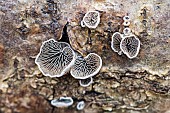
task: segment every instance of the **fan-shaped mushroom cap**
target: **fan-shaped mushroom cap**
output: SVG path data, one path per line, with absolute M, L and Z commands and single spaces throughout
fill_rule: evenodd
M 87 87 L 93 83 L 93 79 L 94 78 L 90 77 L 86 79 L 83 79 L 79 80 L 79 82 L 80 86 L 85 87 Z
M 44 42 L 43 43 L 40 49 L 40 51 L 35 60 L 35 63 L 38 65 L 39 69 L 43 74 L 43 75 L 53 77 L 59 77 L 63 75 L 67 72 L 68 72 L 71 67 L 74 63 L 75 59 L 75 55 L 74 51 L 73 51 L 68 43 L 62 42 L 58 42 L 53 39 L 50 39 Z
M 112 37 L 111 46 L 111 47 L 114 52 L 121 53 L 120 44 L 121 41 L 123 37 L 122 34 L 118 33 L 120 32 L 115 32 Z
M 51 101 L 51 105 L 55 106 L 56 107 L 67 107 L 72 105 L 73 103 L 73 99 L 70 97 L 60 97 L 59 99 L 55 99 Z
M 129 58 L 131 59 L 136 57 L 138 55 L 140 47 L 140 41 L 135 35 L 131 35 L 129 36 L 125 36 L 122 40 L 120 44 L 120 47 L 124 54 L 126 54 L 128 57 Z
M 76 59 L 74 65 L 72 67 L 70 72 L 73 77 L 77 79 L 86 79 L 95 75 L 99 72 L 102 66 L 102 60 L 100 56 L 94 53 L 89 53 L 91 54 L 88 54 L 85 58 L 79 57 Z
M 100 15 L 98 11 L 91 11 L 87 12 L 83 18 L 83 20 L 81 22 L 81 26 L 84 27 L 84 25 L 88 27 L 89 28 L 96 28 L 100 22 Z

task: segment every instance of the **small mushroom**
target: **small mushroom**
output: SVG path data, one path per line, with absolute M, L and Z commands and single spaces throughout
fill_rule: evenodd
M 58 42 L 53 39 L 50 39 L 44 42 L 43 43 L 40 49 L 40 51 L 35 60 L 35 63 L 38 65 L 39 69 L 43 74 L 43 75 L 53 77 L 60 77 L 62 76 L 69 71 L 71 67 L 74 63 L 75 59 L 75 55 L 76 56 L 74 52 L 71 48 L 69 44 L 64 42 Z
M 79 80 L 79 82 L 80 86 L 85 87 L 87 87 L 93 83 L 93 79 L 94 78 L 90 77 L 86 79 L 83 79 Z
M 122 34 L 118 33 L 120 32 L 115 32 L 112 37 L 111 46 L 112 50 L 115 52 L 116 52 L 120 55 L 121 55 L 121 51 L 122 52 L 120 48 L 120 43 L 123 37 Z
M 127 55 L 127 57 L 131 59 L 136 57 L 138 55 L 140 47 L 140 41 L 135 35 L 131 35 L 129 36 L 125 36 L 122 40 L 120 44 L 120 47 L 123 52 L 123 53 Z
M 76 107 L 77 107 L 77 110 L 83 110 L 85 106 L 85 102 L 84 101 L 80 101 L 80 103 L 79 101 Z
M 126 29 L 125 27 L 123 31 L 124 35 L 126 35 L 126 36 L 131 34 L 131 29 L 127 27 Z
M 70 97 L 61 97 L 58 99 L 51 100 L 51 105 L 55 106 L 56 107 L 67 107 L 72 105 L 73 103 L 73 99 Z
M 128 16 L 124 16 L 123 19 L 125 22 L 129 22 L 130 21 L 130 17 Z
M 100 56 L 94 53 L 92 53 L 88 54 L 85 58 L 81 57 L 78 57 L 75 61 L 74 65 L 72 67 L 70 72 L 73 77 L 77 79 L 86 79 L 95 75 L 99 72 L 102 66 L 102 60 Z
M 84 27 L 85 27 L 85 25 L 83 21 L 81 21 L 81 26 Z
M 125 26 L 129 26 L 130 24 L 130 22 L 128 21 L 124 21 L 123 24 Z
M 100 15 L 98 11 L 90 11 L 88 12 L 87 12 L 83 18 L 83 20 L 81 22 L 81 26 L 83 27 L 87 26 L 89 28 L 96 28 L 100 22 Z

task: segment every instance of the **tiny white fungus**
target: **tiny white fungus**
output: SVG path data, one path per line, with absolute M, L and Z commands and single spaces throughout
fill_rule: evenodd
M 85 27 L 85 25 L 83 21 L 81 21 L 81 27 Z
M 123 19 L 124 21 L 129 22 L 130 21 L 130 17 L 128 16 L 124 16 Z
M 79 82 L 80 86 L 85 87 L 87 87 L 93 83 L 93 79 L 94 78 L 90 77 L 86 79 L 83 79 L 79 80 Z
M 89 28 L 96 28 L 100 22 L 100 13 L 97 11 L 88 11 L 83 18 L 82 22 L 81 23 L 82 28 L 85 24 L 85 26 L 87 26 Z M 84 24 L 84 25 L 83 25 L 83 24 Z
M 77 106 L 77 110 L 83 110 L 85 106 L 85 102 L 83 101 L 79 101 L 81 102 L 78 102 Z
M 51 100 L 51 105 L 55 106 L 56 107 L 67 107 L 72 105 L 73 103 L 73 99 L 70 97 L 61 97 L 58 99 Z
M 123 24 L 125 26 L 129 26 L 130 24 L 130 22 L 128 21 L 124 21 Z
M 130 35 L 131 34 L 131 30 L 128 26 L 126 29 L 125 27 L 123 31 L 124 35 Z

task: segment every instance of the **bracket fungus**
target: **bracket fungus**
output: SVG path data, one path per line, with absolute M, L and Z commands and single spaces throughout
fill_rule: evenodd
M 58 99 L 51 100 L 51 105 L 55 106 L 56 107 L 67 107 L 72 105 L 73 103 L 73 99 L 70 97 L 61 97 Z
M 86 79 L 83 79 L 79 80 L 79 82 L 80 86 L 85 87 L 87 87 L 93 83 L 93 79 L 94 78 L 90 77 Z
M 77 110 L 83 110 L 85 106 L 85 102 L 84 101 L 80 101 L 80 103 L 79 101 L 76 107 L 77 107 Z
M 114 52 L 116 52 L 120 55 L 121 55 L 121 51 L 122 52 L 120 48 L 120 43 L 123 38 L 122 34 L 118 33 L 120 32 L 115 32 L 112 37 L 111 46 L 111 47 Z
M 87 12 L 83 18 L 83 20 L 81 22 L 81 26 L 83 27 L 87 26 L 89 28 L 96 28 L 100 22 L 100 15 L 98 11 L 90 11 L 88 12 Z
M 136 57 L 138 55 L 140 47 L 140 41 L 135 35 L 131 35 L 129 36 L 125 36 L 122 40 L 120 44 L 120 47 L 123 52 L 123 53 L 127 55 L 127 57 L 131 59 Z
M 73 77 L 77 79 L 86 79 L 95 75 L 99 72 L 102 66 L 102 60 L 100 56 L 94 53 L 92 53 L 88 54 L 85 58 L 81 57 L 78 57 L 75 61 L 74 65 L 72 67 L 70 72 Z
M 50 39 L 44 42 L 43 43 L 40 49 L 40 51 L 35 60 L 35 63 L 38 65 L 39 69 L 43 74 L 43 75 L 53 77 L 60 77 L 62 76 L 69 71 L 71 67 L 74 63 L 75 59 L 75 55 L 76 56 L 74 52 L 71 48 L 69 44 L 64 42 L 58 42 L 53 39 Z

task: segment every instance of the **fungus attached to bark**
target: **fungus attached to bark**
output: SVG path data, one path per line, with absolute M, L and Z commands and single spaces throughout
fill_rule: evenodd
M 120 47 L 123 52 L 123 53 L 127 55 L 127 57 L 131 59 L 136 57 L 138 55 L 140 47 L 140 41 L 135 35 L 131 35 L 129 36 L 125 36 L 122 40 L 120 44 Z
M 131 34 L 131 29 L 127 27 L 126 29 L 125 27 L 123 31 L 124 35 L 126 35 L 126 36 Z
M 124 16 L 123 19 L 124 20 L 123 25 L 125 26 L 129 26 L 130 24 L 130 17 L 128 16 Z
M 75 55 L 74 51 L 73 51 L 68 43 L 62 42 L 58 42 L 53 39 L 50 39 L 44 42 L 43 43 L 40 49 L 40 51 L 35 60 L 35 62 L 38 66 L 40 70 L 43 74 L 43 75 L 53 77 L 58 77 L 62 76 L 69 71 L 69 70 L 74 63 L 75 59 Z
M 81 21 L 81 27 L 85 27 L 85 25 L 83 21 Z
M 129 26 L 130 24 L 130 22 L 128 21 L 124 21 L 123 24 L 125 26 Z
M 123 19 L 124 21 L 129 22 L 130 21 L 130 17 L 128 16 L 124 16 Z
M 87 87 L 93 83 L 93 79 L 94 78 L 90 77 L 86 79 L 83 79 L 79 80 L 79 82 L 80 86 L 85 87 Z
M 73 99 L 70 97 L 60 97 L 59 99 L 55 99 L 51 101 L 51 105 L 55 106 L 56 107 L 67 107 L 72 105 L 73 103 Z
M 120 56 L 121 54 L 120 43 L 123 37 L 122 34 L 118 33 L 120 32 L 115 32 L 112 37 L 111 46 L 112 50 L 115 52 L 117 52 Z
M 74 65 L 72 67 L 70 72 L 73 77 L 77 79 L 86 79 L 95 75 L 99 72 L 102 66 L 102 60 L 100 56 L 94 53 L 92 53 L 88 54 L 85 58 L 81 57 L 78 57 L 75 61 Z
M 83 27 L 87 26 L 89 28 L 96 28 L 100 22 L 100 15 L 98 11 L 90 11 L 88 12 L 87 12 L 83 18 L 83 20 L 81 22 L 81 26 Z
M 77 110 L 83 110 L 85 106 L 85 102 L 84 101 L 80 101 L 80 103 L 79 101 L 76 107 L 77 107 Z

